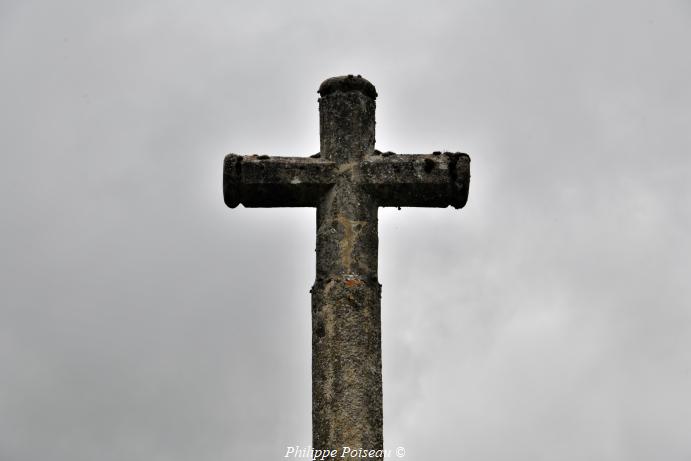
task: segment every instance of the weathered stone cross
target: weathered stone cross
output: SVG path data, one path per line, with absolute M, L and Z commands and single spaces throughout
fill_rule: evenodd
M 312 290 L 312 390 L 313 448 L 319 450 L 339 450 L 338 455 L 327 459 L 341 459 L 342 448 L 377 450 L 383 449 L 381 338 L 380 303 L 381 287 L 377 279 L 378 249 L 377 214 L 379 206 L 446 207 L 462 208 L 467 201 L 469 181 L 469 156 L 462 153 L 435 152 L 428 155 L 398 155 L 375 151 L 375 87 L 363 78 L 350 75 L 326 79 L 319 88 L 320 136 L 320 152 L 310 158 L 226 155 L 224 166 L 223 185 L 225 202 L 231 209 L 242 203 L 246 207 L 317 207 L 316 280 Z M 377 454 L 357 459 L 382 459 Z

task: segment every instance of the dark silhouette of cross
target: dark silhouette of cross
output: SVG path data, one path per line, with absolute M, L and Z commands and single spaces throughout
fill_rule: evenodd
M 362 77 L 349 75 L 327 79 L 319 88 L 320 134 L 320 153 L 310 157 L 239 156 L 231 154 L 225 157 L 223 183 L 225 204 L 232 208 L 242 203 L 245 207 L 317 207 L 316 280 L 312 290 L 312 309 L 313 449 L 318 450 L 338 450 L 338 454 L 326 459 L 341 459 L 343 447 L 376 451 L 361 459 L 380 459 L 383 446 L 380 301 L 382 288 L 377 279 L 378 250 L 377 207 L 464 207 L 468 196 L 470 158 L 464 153 L 435 152 L 427 155 L 399 155 L 375 150 L 375 87 Z

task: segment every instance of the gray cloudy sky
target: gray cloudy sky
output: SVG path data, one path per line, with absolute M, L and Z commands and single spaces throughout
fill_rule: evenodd
M 409 460 L 454 459 L 485 461 L 604 461 L 691 460 L 691 247 L 691 163 L 691 4 L 689 0 L 633 1 L 279 1 L 4 1 L 0 2 L 0 145 L 1 275 L 0 338 L 0 461 L 201 461 L 282 459 L 286 446 L 311 443 L 309 290 L 314 276 L 315 212 L 311 209 L 226 209 L 221 196 L 221 162 L 225 152 L 308 155 L 318 151 L 317 85 L 328 76 L 359 72 L 379 89 L 377 148 L 406 154 L 448 149 L 472 154 L 471 196 L 466 209 L 380 210 L 380 278 L 383 285 L 385 446 L 405 446 Z

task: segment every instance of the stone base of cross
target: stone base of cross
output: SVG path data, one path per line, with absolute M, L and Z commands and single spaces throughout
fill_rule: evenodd
M 336 450 L 337 455 L 326 459 L 351 459 L 341 457 L 343 448 L 378 451 L 383 448 L 380 286 L 377 279 L 378 248 L 377 207 L 463 207 L 467 202 L 470 173 L 470 158 L 465 153 L 435 152 L 425 155 L 399 155 L 375 150 L 375 87 L 362 77 L 349 75 L 327 79 L 319 88 L 320 136 L 320 153 L 308 158 L 258 155 L 241 156 L 230 154 L 225 157 L 223 177 L 224 200 L 228 207 L 317 207 L 316 280 L 312 290 L 312 390 L 313 448 L 317 450 Z M 383 459 L 377 455 L 360 459 Z

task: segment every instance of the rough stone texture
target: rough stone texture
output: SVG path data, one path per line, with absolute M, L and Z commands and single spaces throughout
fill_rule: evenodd
M 468 195 L 470 158 L 464 153 L 435 152 L 428 155 L 399 155 L 375 151 L 375 87 L 365 79 L 353 75 L 328 79 L 320 87 L 320 153 L 308 158 L 227 155 L 224 164 L 224 200 L 231 209 L 242 203 L 246 207 L 317 207 L 317 261 L 316 280 L 312 290 L 313 448 L 318 449 L 340 449 L 344 446 L 376 450 L 383 448 L 382 409 L 380 286 L 377 279 L 378 242 L 377 211 L 379 206 L 464 207 Z

